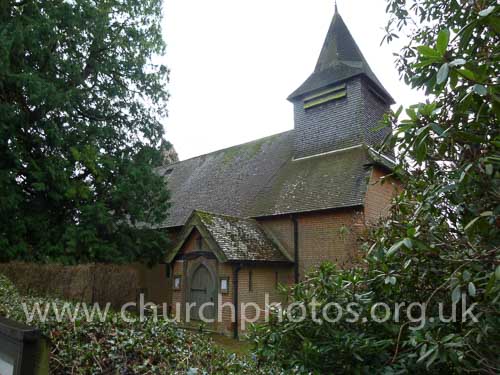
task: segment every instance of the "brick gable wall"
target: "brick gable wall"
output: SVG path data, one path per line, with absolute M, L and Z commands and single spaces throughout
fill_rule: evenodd
M 381 179 L 388 174 L 379 168 L 373 168 L 367 190 L 364 211 L 367 225 L 372 225 L 378 222 L 380 218 L 387 217 L 390 212 L 392 199 L 402 188 L 401 183 L 393 177 Z
M 347 210 L 338 212 L 309 214 L 299 216 L 299 271 L 300 277 L 304 277 L 311 269 L 326 261 L 330 261 L 342 266 L 346 266 L 353 263 L 358 252 L 358 236 L 364 227 L 363 222 L 363 216 L 361 211 L 353 210 Z

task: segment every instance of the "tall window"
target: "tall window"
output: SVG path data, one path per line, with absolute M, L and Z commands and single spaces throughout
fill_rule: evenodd
M 248 284 L 248 288 L 249 292 L 252 292 L 253 290 L 253 272 L 254 271 L 250 270 L 249 271 L 248 277 L 249 275 Z
M 279 281 L 279 274 L 276 270 L 275 275 L 275 288 L 278 289 Z
M 177 291 L 181 290 L 182 284 L 182 277 L 180 275 L 176 275 L 175 277 L 174 275 L 173 288 L 173 289 Z
M 227 277 L 221 277 L 220 280 L 220 290 L 221 294 L 225 294 L 229 293 L 229 278 Z

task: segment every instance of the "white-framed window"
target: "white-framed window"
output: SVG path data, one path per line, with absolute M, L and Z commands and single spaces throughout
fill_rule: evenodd
M 182 277 L 179 275 L 175 275 L 173 281 L 173 289 L 176 290 L 181 290 L 182 286 Z
M 223 294 L 227 294 L 229 291 L 229 278 L 227 277 L 221 277 L 220 280 L 220 292 Z

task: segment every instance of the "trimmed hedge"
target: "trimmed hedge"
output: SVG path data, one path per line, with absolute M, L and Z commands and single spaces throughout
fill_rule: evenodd
M 30 312 L 35 303 L 55 303 L 60 309 L 66 302 L 73 308 L 76 304 L 57 299 L 28 297 L 22 296 L 7 278 L 0 274 L 0 315 L 38 327 L 49 340 L 51 352 L 50 357 L 50 374 L 57 374 L 190 374 L 276 374 L 281 372 L 267 367 L 260 367 L 249 358 L 240 358 L 233 354 L 229 354 L 219 347 L 208 337 L 179 329 L 174 323 L 160 321 L 155 323 L 152 319 L 147 319 L 143 322 L 129 323 L 124 322 L 117 313 L 109 311 L 106 321 L 88 323 L 83 312 L 79 313 L 75 322 L 65 321 L 61 323 L 57 322 L 52 309 L 47 319 L 43 323 L 37 316 L 33 322 L 28 322 L 22 306 L 24 302 Z
M 114 307 L 119 308 L 124 304 L 131 301 L 135 301 L 137 292 L 140 287 L 138 270 L 132 265 L 94 264 L 85 264 L 69 266 L 58 264 L 41 264 L 21 262 L 0 263 L 0 273 L 8 278 L 16 287 L 22 295 L 34 295 L 44 297 L 57 297 L 67 300 L 91 303 L 98 302 L 103 305 L 109 302 Z

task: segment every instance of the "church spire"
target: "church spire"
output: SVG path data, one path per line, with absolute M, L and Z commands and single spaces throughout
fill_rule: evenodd
M 323 45 L 316 67 L 315 72 L 321 72 L 333 66 L 340 64 L 346 64 L 361 68 L 361 64 L 367 64 L 360 51 L 338 11 L 336 7 L 334 16 Z
M 364 75 L 371 80 L 376 87 L 380 94 L 386 98 L 388 102 L 393 103 L 393 99 L 385 89 L 372 71 L 343 20 L 338 10 L 337 3 L 335 1 L 335 12 L 313 73 L 296 91 L 292 93 L 288 99 L 293 101 L 299 97 L 312 92 L 346 80 L 359 75 Z

